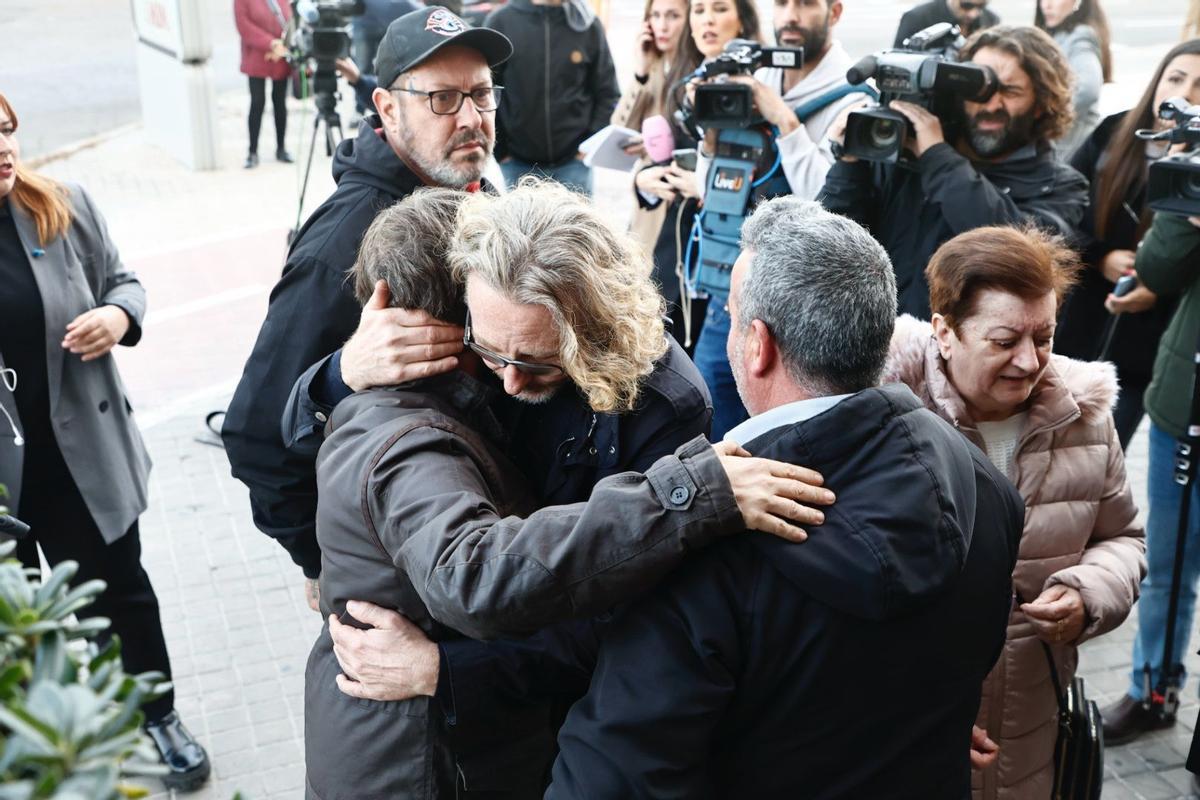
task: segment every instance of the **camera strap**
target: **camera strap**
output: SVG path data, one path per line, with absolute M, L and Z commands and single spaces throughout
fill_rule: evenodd
M 278 22 L 282 30 L 286 30 L 287 26 L 287 22 L 283 15 L 277 0 L 265 0 L 265 1 Z
M 810 117 L 839 100 L 852 94 L 859 93 L 869 96 L 872 100 L 878 100 L 878 95 L 874 89 L 864 84 L 857 85 L 843 84 L 796 107 L 794 111 L 799 121 L 803 124 Z

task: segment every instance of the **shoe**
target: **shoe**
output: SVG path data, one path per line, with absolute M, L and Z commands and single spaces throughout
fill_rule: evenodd
M 284 148 L 278 148 L 275 155 L 276 160 L 282 163 L 295 163 L 293 158 Z
M 258 153 L 252 152 L 247 155 L 244 164 L 244 169 L 251 169 L 257 167 L 259 163 Z
M 1101 711 L 1105 745 L 1116 745 L 1132 741 L 1147 732 L 1172 727 L 1174 723 L 1174 716 L 1163 716 L 1149 709 L 1140 701 L 1126 695 L 1119 700 Z
M 165 718 L 153 723 L 147 723 L 144 728 L 154 743 L 169 772 L 160 778 L 167 788 L 185 792 L 197 790 L 205 783 L 211 773 L 211 765 L 206 752 L 181 723 L 177 712 L 173 710 Z

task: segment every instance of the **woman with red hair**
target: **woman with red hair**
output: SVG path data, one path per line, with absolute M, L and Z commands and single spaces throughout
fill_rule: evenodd
M 139 516 L 147 508 L 147 482 L 150 462 L 110 351 L 118 344 L 133 346 L 141 338 L 146 293 L 134 274 L 125 268 L 92 200 L 80 187 L 64 185 L 24 168 L 19 159 L 18 118 L 5 97 L 0 93 L 0 321 L 0 483 L 7 487 L 13 512 L 31 527 L 17 547 L 17 555 L 28 568 L 38 568 L 38 545 L 51 565 L 70 559 L 79 564 L 73 584 L 100 578 L 107 586 L 90 607 L 77 611 L 80 617 L 102 616 L 111 619 L 111 631 L 120 637 L 124 667 L 129 674 L 158 671 L 170 681 L 171 671 L 156 595 L 140 562 Z M 146 728 L 168 769 L 162 780 L 170 789 L 196 789 L 209 777 L 208 756 L 178 720 L 172 691 L 144 705 Z

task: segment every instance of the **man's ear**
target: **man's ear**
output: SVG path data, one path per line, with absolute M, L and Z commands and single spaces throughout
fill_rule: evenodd
M 748 373 L 761 378 L 770 372 L 778 358 L 778 351 L 773 337 L 768 327 L 761 320 L 753 319 L 746 339 L 745 360 Z
M 942 314 L 934 313 L 931 320 L 934 333 L 933 335 L 938 344 L 939 352 L 944 360 L 949 360 L 952 348 L 952 344 L 957 340 L 957 335 Z
M 842 0 L 833 0 L 829 4 L 830 11 L 829 14 L 829 25 L 832 27 L 838 23 L 844 10 Z

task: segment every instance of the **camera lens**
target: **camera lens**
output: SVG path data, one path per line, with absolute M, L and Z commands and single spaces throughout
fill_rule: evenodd
M 1200 200 L 1200 173 L 1192 172 L 1188 172 L 1185 178 L 1181 181 L 1180 194 L 1185 198 L 1193 200 Z
M 740 115 L 742 108 L 741 99 L 739 95 L 734 93 L 722 93 L 717 96 L 715 104 L 719 113 L 728 116 L 736 116 Z
M 875 119 L 870 129 L 869 140 L 872 147 L 883 150 L 893 147 L 898 143 L 900 132 L 899 124 L 895 120 L 885 119 Z

